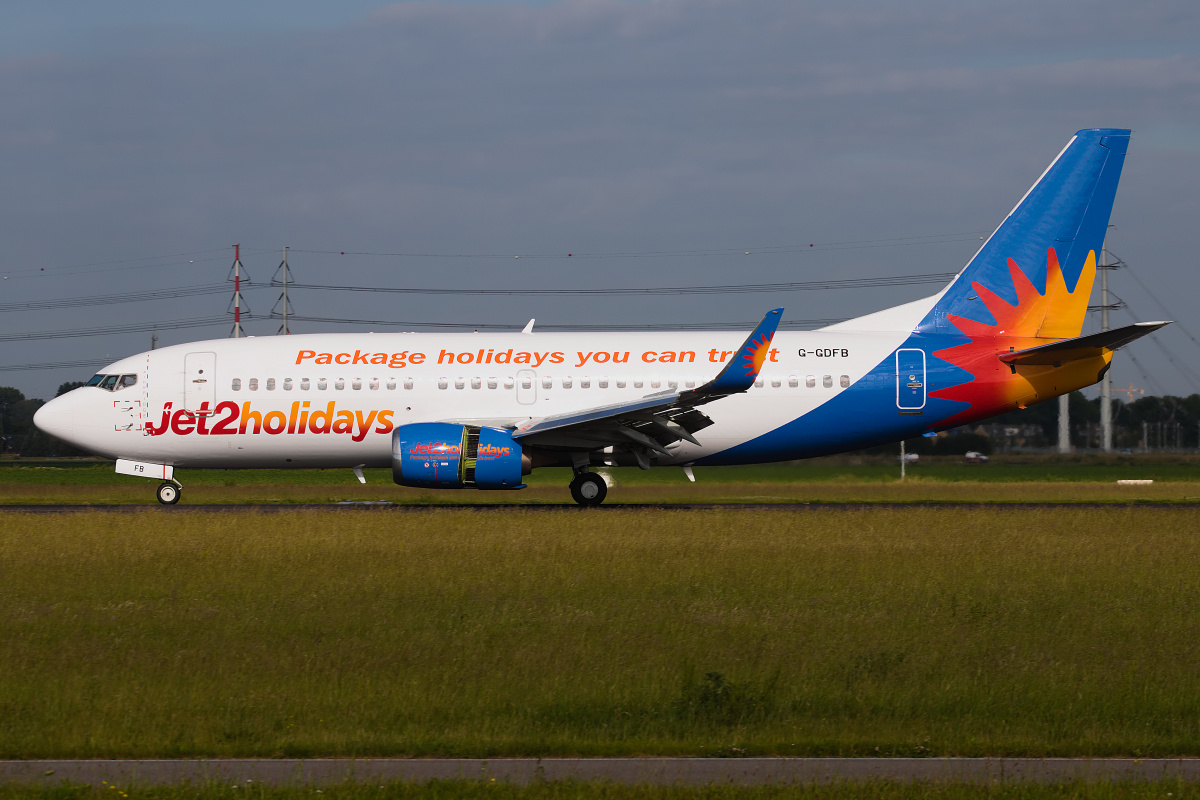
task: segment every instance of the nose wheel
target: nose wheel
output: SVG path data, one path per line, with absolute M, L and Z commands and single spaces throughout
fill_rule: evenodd
M 160 504 L 171 505 L 178 503 L 181 493 L 181 487 L 171 482 L 163 482 L 157 489 L 157 499 Z
M 583 472 L 577 474 L 570 485 L 571 494 L 576 503 L 584 507 L 600 505 L 606 497 L 608 486 L 602 477 L 594 473 Z

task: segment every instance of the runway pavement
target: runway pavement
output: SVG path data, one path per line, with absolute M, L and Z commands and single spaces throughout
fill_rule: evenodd
M 156 503 L 138 504 L 26 504 L 0 505 L 0 514 L 22 512 L 51 514 L 77 512 L 129 513 L 143 511 L 175 514 L 253 511 L 269 513 L 296 510 L 329 510 L 353 512 L 366 511 L 400 513 L 418 513 L 443 510 L 478 511 L 516 510 L 541 513 L 604 513 L 609 511 L 636 510 L 682 511 L 697 510 L 756 511 L 763 510 L 790 511 L 845 510 L 849 511 L 879 509 L 897 510 L 934 509 L 1048 510 L 1070 508 L 1079 509 L 1126 508 L 1132 507 L 1164 509 L 1200 509 L 1200 502 L 1147 502 L 1131 501 L 1097 502 L 811 502 L 747 503 L 701 503 L 609 504 L 586 508 L 571 504 L 470 503 L 452 504 L 402 504 L 385 501 L 371 502 L 352 501 L 341 503 L 317 504 L 199 504 L 164 506 Z
M 608 781 L 622 784 L 683 785 L 733 784 L 744 785 L 883 780 L 968 783 L 1024 782 L 1052 783 L 1076 780 L 1115 780 L 1141 782 L 1165 779 L 1200 780 L 1200 759 L 1064 758 L 555 758 L 442 759 L 333 758 L 327 759 L 220 759 L 0 761 L 0 784 L 56 784 L 64 782 L 98 785 L 160 785 L 213 782 L 280 786 L 387 781 L 424 782 L 436 779 L 497 780 L 523 785 L 542 780 Z

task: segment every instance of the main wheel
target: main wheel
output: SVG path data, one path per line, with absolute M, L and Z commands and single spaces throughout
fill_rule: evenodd
M 166 505 L 172 505 L 178 503 L 181 493 L 179 487 L 172 483 L 164 482 L 157 488 L 157 498 L 160 503 Z
M 570 490 L 573 498 L 580 506 L 599 506 L 606 497 L 608 487 L 603 478 L 595 473 L 586 472 L 578 474 L 570 484 Z

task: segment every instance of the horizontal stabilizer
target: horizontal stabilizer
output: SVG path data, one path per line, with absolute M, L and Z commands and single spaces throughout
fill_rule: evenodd
M 1057 366 L 1067 362 L 1100 356 L 1115 350 L 1163 327 L 1171 322 L 1164 321 L 1139 323 L 1117 329 L 1060 341 L 1028 349 L 1002 354 L 998 357 L 1002 362 L 1012 365 L 1031 366 L 1042 365 Z

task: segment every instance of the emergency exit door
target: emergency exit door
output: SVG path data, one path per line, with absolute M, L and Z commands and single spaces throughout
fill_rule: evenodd
M 897 405 L 900 410 L 920 410 L 926 405 L 926 361 L 924 351 L 919 349 L 901 349 L 896 352 L 896 371 Z

